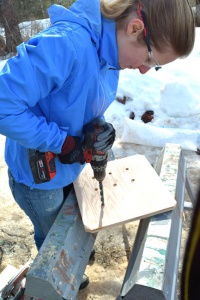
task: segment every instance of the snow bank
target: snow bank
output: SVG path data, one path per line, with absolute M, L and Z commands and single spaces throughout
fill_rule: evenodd
M 141 121 L 135 121 L 128 118 L 124 118 L 124 124 L 121 139 L 121 143 L 131 143 L 149 146 L 158 147 L 164 147 L 168 143 L 177 144 L 181 145 L 182 149 L 187 150 L 196 150 L 199 136 L 200 132 L 195 130 L 184 129 L 178 128 L 163 128 L 154 126 L 149 124 L 145 124 Z

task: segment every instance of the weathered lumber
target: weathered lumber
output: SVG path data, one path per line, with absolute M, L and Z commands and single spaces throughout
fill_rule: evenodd
M 26 287 L 25 292 L 27 300 L 30 297 L 37 297 L 43 300 L 62 300 L 63 298 L 69 300 L 75 300 L 88 260 L 92 250 L 95 239 L 95 237 L 84 230 L 74 190 L 68 196 L 59 214 L 49 232 L 27 275 Z

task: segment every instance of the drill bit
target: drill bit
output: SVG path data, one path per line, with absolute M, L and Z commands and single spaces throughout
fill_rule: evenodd
M 102 206 L 104 206 L 104 200 L 103 187 L 102 181 L 99 181 L 100 194 L 101 198 Z

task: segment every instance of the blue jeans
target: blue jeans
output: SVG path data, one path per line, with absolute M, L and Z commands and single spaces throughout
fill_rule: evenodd
M 51 190 L 47 190 L 31 189 L 27 186 L 21 183 L 16 182 L 12 175 L 10 171 L 8 171 L 9 181 L 9 185 L 14 198 L 20 207 L 26 214 L 30 219 L 34 227 L 34 237 L 37 249 L 39 250 L 47 234 L 54 222 L 58 213 L 62 206 L 66 195 L 64 193 L 63 188 Z

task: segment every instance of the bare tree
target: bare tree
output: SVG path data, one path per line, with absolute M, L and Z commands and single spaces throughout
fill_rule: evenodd
M 18 18 L 13 8 L 12 1 L 13 0 L 0 0 L 0 17 L 2 25 L 4 28 L 5 32 L 6 46 L 7 50 L 9 53 L 16 52 L 16 46 L 22 42 L 22 39 L 18 25 Z
M 43 0 L 40 0 L 40 6 L 43 18 L 45 18 L 45 12 Z
M 0 27 L 3 27 L 5 31 L 5 35 L 0 38 L 0 55 L 6 51 L 8 53 L 16 53 L 16 46 L 21 43 L 23 39 L 19 28 L 18 24 L 24 21 L 31 21 L 43 18 L 48 18 L 47 9 L 50 5 L 55 3 L 68 7 L 72 5 L 75 0 L 0 0 Z
M 199 27 L 200 27 L 200 0 L 196 0 L 196 26 Z
M 7 53 L 8 52 L 7 49 L 4 39 L 0 34 L 0 56 L 5 56 Z

